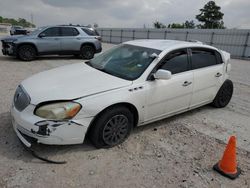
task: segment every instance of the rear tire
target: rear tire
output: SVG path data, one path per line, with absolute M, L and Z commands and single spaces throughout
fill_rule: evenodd
M 95 51 L 95 50 L 92 46 L 88 45 L 83 45 L 85 46 L 82 46 L 80 51 L 81 55 L 82 58 L 85 59 L 92 59 L 94 57 Z
M 36 50 L 33 46 L 29 45 L 23 45 L 19 47 L 17 52 L 18 58 L 24 61 L 30 61 L 35 59 L 36 57 Z
M 218 92 L 215 98 L 211 104 L 215 107 L 218 108 L 222 108 L 226 106 L 230 101 L 232 97 L 233 93 L 233 84 L 231 80 L 226 80 L 221 87 Z
M 118 145 L 124 141 L 129 135 L 132 129 L 134 121 L 133 115 L 130 111 L 130 110 L 125 107 L 120 106 L 122 107 L 116 107 L 105 110 L 98 118 L 94 123 L 90 130 L 90 132 L 89 137 L 91 141 L 96 148 L 107 148 L 112 147 Z

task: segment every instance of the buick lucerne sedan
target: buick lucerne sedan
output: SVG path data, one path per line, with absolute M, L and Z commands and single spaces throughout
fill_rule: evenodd
M 30 139 L 34 140 L 39 143 L 54 145 L 79 144 L 88 136 L 94 146 L 98 148 L 115 146 L 121 143 L 127 138 L 134 127 L 146 124 L 208 104 L 218 108 L 225 107 L 231 99 L 233 91 L 233 83 L 229 80 L 230 62 L 230 54 L 214 47 L 197 42 L 187 42 L 171 40 L 136 40 L 120 44 L 101 54 L 89 61 L 60 67 L 34 75 L 22 82 L 16 89 L 11 110 L 13 127 L 18 137 L 26 146 L 31 147 Z

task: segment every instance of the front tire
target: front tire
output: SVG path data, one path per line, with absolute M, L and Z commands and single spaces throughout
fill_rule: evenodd
M 132 129 L 134 121 L 133 115 L 130 111 L 130 110 L 124 107 L 113 107 L 115 108 L 108 109 L 103 112 L 94 123 L 90 130 L 90 135 L 89 133 L 90 139 L 91 141 L 96 148 L 107 148 L 112 147 L 118 145 L 124 141 L 129 135 Z
M 18 50 L 17 54 L 19 59 L 23 60 L 24 61 L 30 61 L 35 59 L 36 57 L 36 50 L 33 46 L 29 45 L 23 45 L 19 47 Z
M 230 101 L 232 97 L 233 93 L 233 84 L 231 80 L 226 80 L 221 87 L 218 92 L 215 98 L 212 103 L 213 106 L 217 108 L 222 108 L 226 106 Z
M 87 59 L 88 60 L 93 58 L 95 53 L 95 49 L 91 46 L 89 45 L 85 45 L 83 46 L 82 46 L 80 51 L 81 55 L 81 56 L 83 59 Z

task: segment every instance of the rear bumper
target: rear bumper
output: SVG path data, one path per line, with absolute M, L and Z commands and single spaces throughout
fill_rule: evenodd
M 96 52 L 96 53 L 100 53 L 102 51 L 102 47 L 101 47 L 97 49 Z

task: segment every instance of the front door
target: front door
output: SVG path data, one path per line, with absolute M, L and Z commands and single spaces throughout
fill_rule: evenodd
M 145 122 L 154 120 L 155 119 L 160 119 L 164 117 L 172 114 L 186 109 L 189 107 L 192 95 L 193 85 L 193 73 L 190 69 L 190 65 L 188 60 L 187 49 L 182 49 L 171 52 L 167 55 L 160 64 L 157 69 L 162 69 L 170 71 L 172 73 L 172 77 L 168 80 L 159 80 L 147 81 L 146 85 L 147 91 L 147 103 L 145 111 L 146 112 L 145 117 Z
M 47 29 L 41 33 L 39 35 L 37 39 L 37 43 L 36 45 L 39 53 L 53 53 L 61 51 L 60 34 L 60 28 L 58 27 L 52 27 Z

